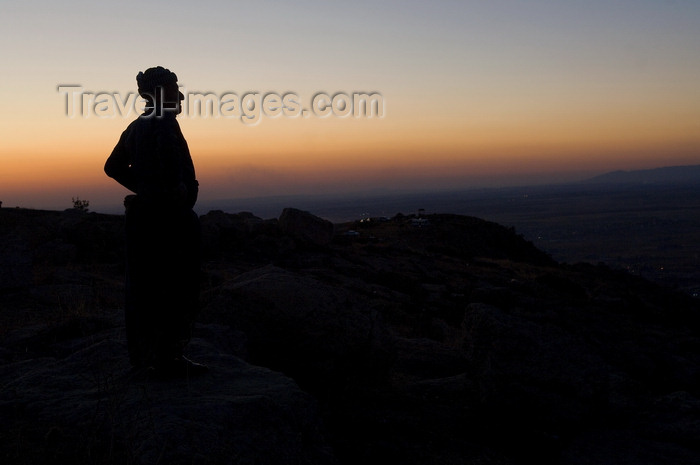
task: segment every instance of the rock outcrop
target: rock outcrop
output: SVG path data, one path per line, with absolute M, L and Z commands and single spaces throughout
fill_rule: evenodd
M 228 353 L 231 348 L 215 344 L 231 334 L 229 330 L 213 325 L 198 328 L 199 337 L 194 339 L 188 348 L 192 356 L 210 366 L 210 374 L 190 379 L 160 380 L 137 375 L 131 372 L 125 357 L 124 339 L 119 328 L 90 334 L 88 344 L 64 357 L 38 357 L 4 364 L 0 369 L 0 412 L 3 419 L 1 455 L 4 463 L 47 463 L 222 464 L 226 463 L 293 464 L 336 464 L 330 448 L 324 440 L 315 401 L 289 378 L 265 368 L 253 366 Z M 10 347 L 32 349 L 31 341 L 18 339 Z M 67 341 L 54 340 L 54 346 Z
M 216 299 L 208 304 L 204 318 L 226 324 L 246 334 L 250 359 L 256 363 L 282 370 L 302 379 L 313 378 L 339 382 L 348 378 L 376 377 L 386 373 L 392 360 L 392 341 L 380 313 L 373 309 L 368 301 L 346 289 L 328 284 L 318 279 L 268 265 L 240 275 L 222 285 L 218 290 Z
M 298 239 L 322 246 L 329 244 L 332 239 L 334 228 L 331 222 L 318 217 L 308 212 L 293 208 L 285 208 L 279 218 L 279 224 L 282 231 Z
M 0 459 L 4 463 L 207 463 L 316 464 L 399 463 L 406 465 L 479 464 L 700 463 L 697 441 L 700 394 L 700 302 L 604 265 L 560 265 L 510 229 L 475 218 L 433 214 L 420 220 L 405 216 L 333 225 L 302 211 L 286 210 L 279 219 L 263 220 L 250 213 L 211 212 L 201 217 L 206 255 L 202 276 L 202 310 L 189 355 L 210 365 L 212 371 L 203 377 L 168 382 L 131 376 L 127 365 L 122 326 L 123 269 L 119 239 L 124 218 L 106 215 L 0 210 L 0 235 L 18 245 L 1 260 L 16 266 L 0 291 Z

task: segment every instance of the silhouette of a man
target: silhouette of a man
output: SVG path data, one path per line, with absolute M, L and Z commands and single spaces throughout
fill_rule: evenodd
M 198 306 L 200 261 L 200 227 L 198 217 L 192 209 L 198 197 L 198 183 L 189 150 L 176 118 L 180 112 L 183 95 L 179 90 L 176 74 L 159 66 L 139 73 L 136 78 L 139 93 L 146 101 L 145 112 L 127 127 L 105 164 L 105 173 L 134 193 L 125 198 L 126 214 L 126 249 L 127 257 L 125 319 L 129 356 L 133 367 L 153 370 L 160 375 L 175 376 L 198 374 L 206 371 L 206 367 L 183 357 L 183 349 L 189 341 Z

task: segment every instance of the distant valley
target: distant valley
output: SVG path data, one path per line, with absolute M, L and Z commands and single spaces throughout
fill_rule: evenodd
M 700 293 L 700 165 L 633 171 L 617 171 L 594 177 L 578 183 L 486 189 L 470 189 L 438 192 L 324 196 L 289 196 L 222 201 L 204 207 L 229 212 L 250 211 L 264 218 L 277 217 L 283 208 L 293 205 L 335 222 L 341 222 L 374 217 L 393 217 L 396 213 L 409 214 L 451 213 L 474 216 L 515 228 L 517 232 L 559 261 L 571 263 L 579 262 L 604 263 L 682 290 L 693 295 Z

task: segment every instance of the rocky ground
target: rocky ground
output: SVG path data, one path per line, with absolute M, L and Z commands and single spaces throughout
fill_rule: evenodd
M 334 225 L 310 214 L 287 208 L 278 218 L 265 220 L 248 213 L 211 212 L 201 218 L 205 241 L 201 312 L 188 355 L 211 366 L 204 377 L 171 381 L 141 378 L 128 371 L 122 320 L 123 270 L 123 217 L 91 213 L 0 209 L 0 461 L 8 464 L 53 463 L 98 464 L 423 464 L 700 464 L 700 306 L 698 301 L 605 266 L 558 264 L 510 229 L 475 218 L 455 215 L 405 216 Z

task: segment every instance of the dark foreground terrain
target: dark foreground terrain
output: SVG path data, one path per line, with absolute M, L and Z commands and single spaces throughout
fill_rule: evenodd
M 91 213 L 0 209 L 0 461 L 4 464 L 66 463 L 79 464 L 442 464 L 700 464 L 700 305 L 696 299 L 604 265 L 558 263 L 508 228 L 472 217 L 452 215 L 403 216 L 337 225 L 297 210 L 286 209 L 278 219 L 264 220 L 248 213 L 211 212 L 202 216 L 206 260 L 202 272 L 202 309 L 188 355 L 209 365 L 212 371 L 203 377 L 171 381 L 137 378 L 128 371 L 122 320 L 123 266 L 123 217 Z
M 254 205 L 254 210 L 264 217 L 277 215 L 285 205 L 300 205 L 304 209 L 335 222 L 341 222 L 366 217 L 393 217 L 397 212 L 452 213 L 478 217 L 510 227 L 561 263 L 604 263 L 614 269 L 621 269 L 691 295 L 700 296 L 700 165 L 625 172 L 614 172 L 582 182 L 554 185 L 527 186 L 417 193 L 335 196 L 306 196 L 251 199 L 218 202 L 217 208 L 236 213 L 248 205 Z

